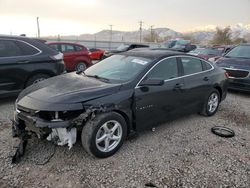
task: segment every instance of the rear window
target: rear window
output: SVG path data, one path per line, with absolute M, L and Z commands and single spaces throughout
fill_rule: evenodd
M 7 57 L 18 56 L 22 55 L 20 48 L 16 45 L 15 41 L 9 40 L 0 40 L 0 57 Z
M 184 71 L 184 75 L 188 75 L 196 73 L 201 72 L 203 71 L 203 67 L 201 61 L 199 59 L 188 57 L 182 57 L 181 60 L 183 67 Z
M 75 50 L 78 51 L 84 50 L 81 46 L 75 45 Z
M 12 40 L 0 40 L 0 57 L 13 57 L 18 56 L 33 55 L 39 53 L 39 50 L 38 50 L 30 45 L 24 42 Z
M 61 47 L 61 51 L 64 52 L 75 52 L 75 49 L 73 45 L 66 44 L 62 44 Z
M 21 50 L 22 51 L 22 55 L 33 55 L 39 53 L 39 50 L 38 50 L 30 45 L 26 43 L 20 41 L 16 41 L 16 43 Z

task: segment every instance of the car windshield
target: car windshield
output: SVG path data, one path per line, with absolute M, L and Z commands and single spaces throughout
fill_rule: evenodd
M 229 52 L 227 53 L 225 57 L 229 57 L 244 58 L 250 58 L 250 46 L 238 46 L 234 48 Z
M 119 51 L 126 51 L 129 47 L 129 45 L 125 44 L 120 45 L 117 49 Z
M 145 69 L 145 68 L 151 61 L 152 60 L 140 57 L 121 55 L 114 55 L 109 58 L 105 59 L 102 61 L 94 65 L 89 68 L 84 72 L 86 76 L 93 76 L 107 79 L 111 81 L 115 81 L 119 83 L 128 81 L 134 79 L 141 71 Z

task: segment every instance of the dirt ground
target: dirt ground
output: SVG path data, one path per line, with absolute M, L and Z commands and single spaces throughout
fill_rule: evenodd
M 228 94 L 227 99 L 222 103 L 218 112 L 214 117 L 204 117 L 197 114 L 181 118 L 157 127 L 154 132 L 150 131 L 146 131 L 133 138 L 128 139 L 120 150 L 113 156 L 106 159 L 97 159 L 89 156 L 83 149 L 79 140 L 71 150 L 66 147 L 59 147 L 45 141 L 41 141 L 33 139 L 29 142 L 26 153 L 20 163 L 16 164 L 11 164 L 10 158 L 13 141 L 11 134 L 11 127 L 8 118 L 12 117 L 14 99 L 5 99 L 0 101 L 0 187 L 16 187 L 20 188 L 25 187 L 123 187 L 195 187 L 250 187 L 250 94 L 246 94 L 235 92 Z M 227 126 L 235 131 L 236 136 L 232 138 L 225 138 L 219 137 L 211 133 L 210 129 L 216 125 Z

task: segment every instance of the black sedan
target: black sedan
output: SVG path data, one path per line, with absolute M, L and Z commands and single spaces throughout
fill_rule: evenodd
M 115 50 L 106 51 L 103 56 L 102 58 L 104 59 L 111 56 L 115 54 L 117 54 L 128 51 L 133 49 L 142 48 L 149 48 L 149 46 L 148 45 L 140 44 L 132 43 L 134 44 L 122 44 Z
M 3 97 L 13 95 L 17 95 L 22 90 L 32 84 L 53 76 L 61 74 L 65 71 L 65 68 L 63 60 L 63 55 L 52 49 L 38 39 L 33 39 L 25 37 L 15 36 L 0 35 L 0 97 Z
M 243 44 L 234 48 L 223 57 L 217 60 L 215 63 L 226 70 L 229 76 L 229 89 L 246 91 L 250 92 L 250 44 Z
M 34 132 L 41 138 L 46 138 L 54 141 L 57 137 L 57 143 L 60 145 L 68 144 L 70 148 L 76 142 L 76 128 L 82 131 L 81 138 L 83 147 L 88 153 L 101 158 L 110 156 L 116 152 L 121 146 L 128 134 L 146 129 L 168 120 L 176 118 L 185 114 L 194 113 L 200 113 L 207 116 L 211 116 L 215 114 L 221 101 L 225 99 L 227 91 L 227 78 L 224 70 L 200 58 L 173 51 L 144 49 L 142 50 L 134 50 L 110 57 L 91 67 L 84 72 L 75 72 L 52 78 L 31 86 L 23 91 L 19 96 L 16 102 L 15 118 L 13 128 L 13 134 L 24 139 L 24 132 Z

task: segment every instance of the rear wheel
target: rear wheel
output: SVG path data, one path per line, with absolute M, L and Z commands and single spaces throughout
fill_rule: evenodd
M 49 75 L 45 74 L 39 74 L 35 75 L 29 78 L 25 86 L 26 87 L 31 86 L 29 85 L 35 84 L 46 79 L 50 77 Z
M 214 89 L 213 90 L 209 95 L 204 104 L 203 110 L 202 110 L 201 114 L 205 115 L 206 116 L 210 116 L 214 115 L 217 111 L 220 103 L 220 95 L 218 90 Z
M 127 127 L 126 123 L 124 119 L 120 114 L 114 112 L 110 112 L 112 113 L 102 114 L 97 116 L 92 120 L 88 121 L 84 127 L 83 128 L 81 137 L 82 141 L 82 144 L 85 150 L 90 154 L 96 157 L 101 158 L 109 157 L 119 150 L 119 149 L 122 145 L 127 135 Z
M 87 68 L 86 63 L 82 62 L 80 62 L 76 65 L 76 69 L 75 67 L 76 71 L 83 71 Z

